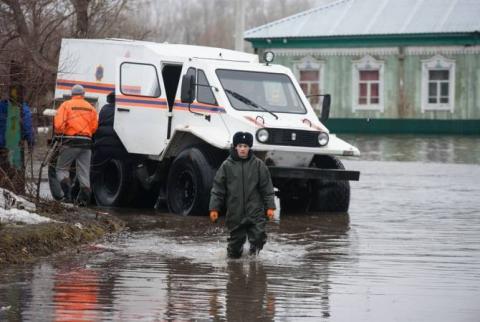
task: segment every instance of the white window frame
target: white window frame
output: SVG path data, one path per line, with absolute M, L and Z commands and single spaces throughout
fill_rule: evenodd
M 449 111 L 453 113 L 454 109 L 455 97 L 455 60 L 446 58 L 440 55 L 436 55 L 429 59 L 422 60 L 421 87 L 421 112 L 423 113 L 427 111 Z M 429 99 L 428 91 L 429 85 L 429 71 L 434 71 L 437 70 L 449 70 L 449 82 L 448 91 L 449 95 L 448 103 L 429 103 L 428 99 Z
M 377 111 L 384 112 L 384 67 L 385 63 L 381 60 L 377 60 L 370 55 L 366 55 L 359 60 L 352 61 L 352 108 L 353 112 L 360 111 Z M 378 69 L 379 75 L 379 100 L 377 104 L 359 104 L 359 94 L 360 71 L 374 71 Z M 370 87 L 368 87 L 367 91 L 370 91 Z
M 306 56 L 295 63 L 293 67 L 294 73 L 297 80 L 299 84 L 301 83 L 300 78 L 300 71 L 319 71 L 319 77 L 318 81 L 319 87 L 319 94 L 324 94 L 325 92 L 324 83 L 325 85 L 324 78 L 325 62 L 314 58 L 311 56 Z M 314 105 L 311 104 L 309 98 L 307 98 L 308 102 L 312 105 L 312 107 L 317 113 L 321 113 L 321 104 L 322 100 L 320 96 L 318 99 L 318 103 Z

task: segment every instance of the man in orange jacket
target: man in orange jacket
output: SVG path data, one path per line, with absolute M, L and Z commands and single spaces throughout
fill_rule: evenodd
M 67 202 L 73 201 L 83 206 L 87 205 L 90 198 L 90 170 L 91 154 L 92 136 L 98 128 L 98 116 L 94 107 L 84 99 L 85 89 L 80 85 L 73 85 L 71 92 L 72 98 L 64 102 L 57 111 L 54 121 L 55 134 L 61 143 L 60 151 L 56 166 L 56 174 L 61 186 L 64 195 L 63 200 Z M 74 160 L 76 163 L 76 172 L 80 185 L 80 191 L 76 200 L 72 200 L 71 191 L 71 184 L 69 174 L 69 169 Z

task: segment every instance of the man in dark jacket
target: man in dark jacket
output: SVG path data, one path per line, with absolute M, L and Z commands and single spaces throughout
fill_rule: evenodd
M 229 156 L 222 164 L 216 174 L 211 192 L 210 205 L 210 218 L 214 223 L 218 218 L 219 212 L 226 210 L 226 224 L 230 233 L 227 250 L 229 258 L 238 258 L 242 256 L 243 246 L 248 236 L 250 245 L 250 255 L 256 255 L 262 249 L 266 241 L 265 227 L 267 218 L 272 219 L 274 214 L 274 191 L 269 171 L 263 162 L 252 154 L 250 149 L 253 143 L 253 136 L 247 132 L 237 132 L 233 137 L 233 146 Z
M 115 92 L 112 92 L 107 95 L 107 103 L 102 108 L 99 114 L 99 126 L 94 136 L 94 149 L 93 166 L 94 168 L 102 165 L 107 160 L 112 159 L 123 159 L 127 154 L 127 152 L 114 129 L 115 103 Z
M 92 163 L 92 168 L 93 178 L 103 171 L 104 167 L 110 159 L 123 160 L 128 154 L 120 139 L 114 129 L 115 107 L 115 92 L 113 91 L 106 96 L 107 103 L 101 109 L 99 115 L 99 126 L 94 136 L 94 145 Z

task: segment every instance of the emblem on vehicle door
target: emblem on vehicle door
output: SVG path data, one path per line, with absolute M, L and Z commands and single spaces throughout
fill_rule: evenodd
M 294 141 L 296 140 L 296 134 L 297 133 L 293 132 L 291 134 L 291 140 Z
M 102 79 L 104 75 L 104 69 L 102 65 L 98 65 L 96 68 L 95 73 L 95 77 L 98 82 L 100 82 Z

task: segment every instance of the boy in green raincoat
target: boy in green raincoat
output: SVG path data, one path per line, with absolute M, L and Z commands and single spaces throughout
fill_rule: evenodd
M 237 132 L 233 137 L 233 146 L 230 152 L 230 156 L 222 163 L 215 176 L 212 188 L 209 208 L 211 221 L 216 222 L 219 212 L 226 211 L 226 224 L 230 234 L 228 241 L 227 253 L 229 258 L 240 258 L 247 236 L 250 244 L 250 255 L 256 255 L 262 249 L 266 241 L 265 227 L 267 219 L 273 219 L 275 207 L 273 186 L 269 171 L 265 164 L 252 153 L 253 136 L 247 132 Z

